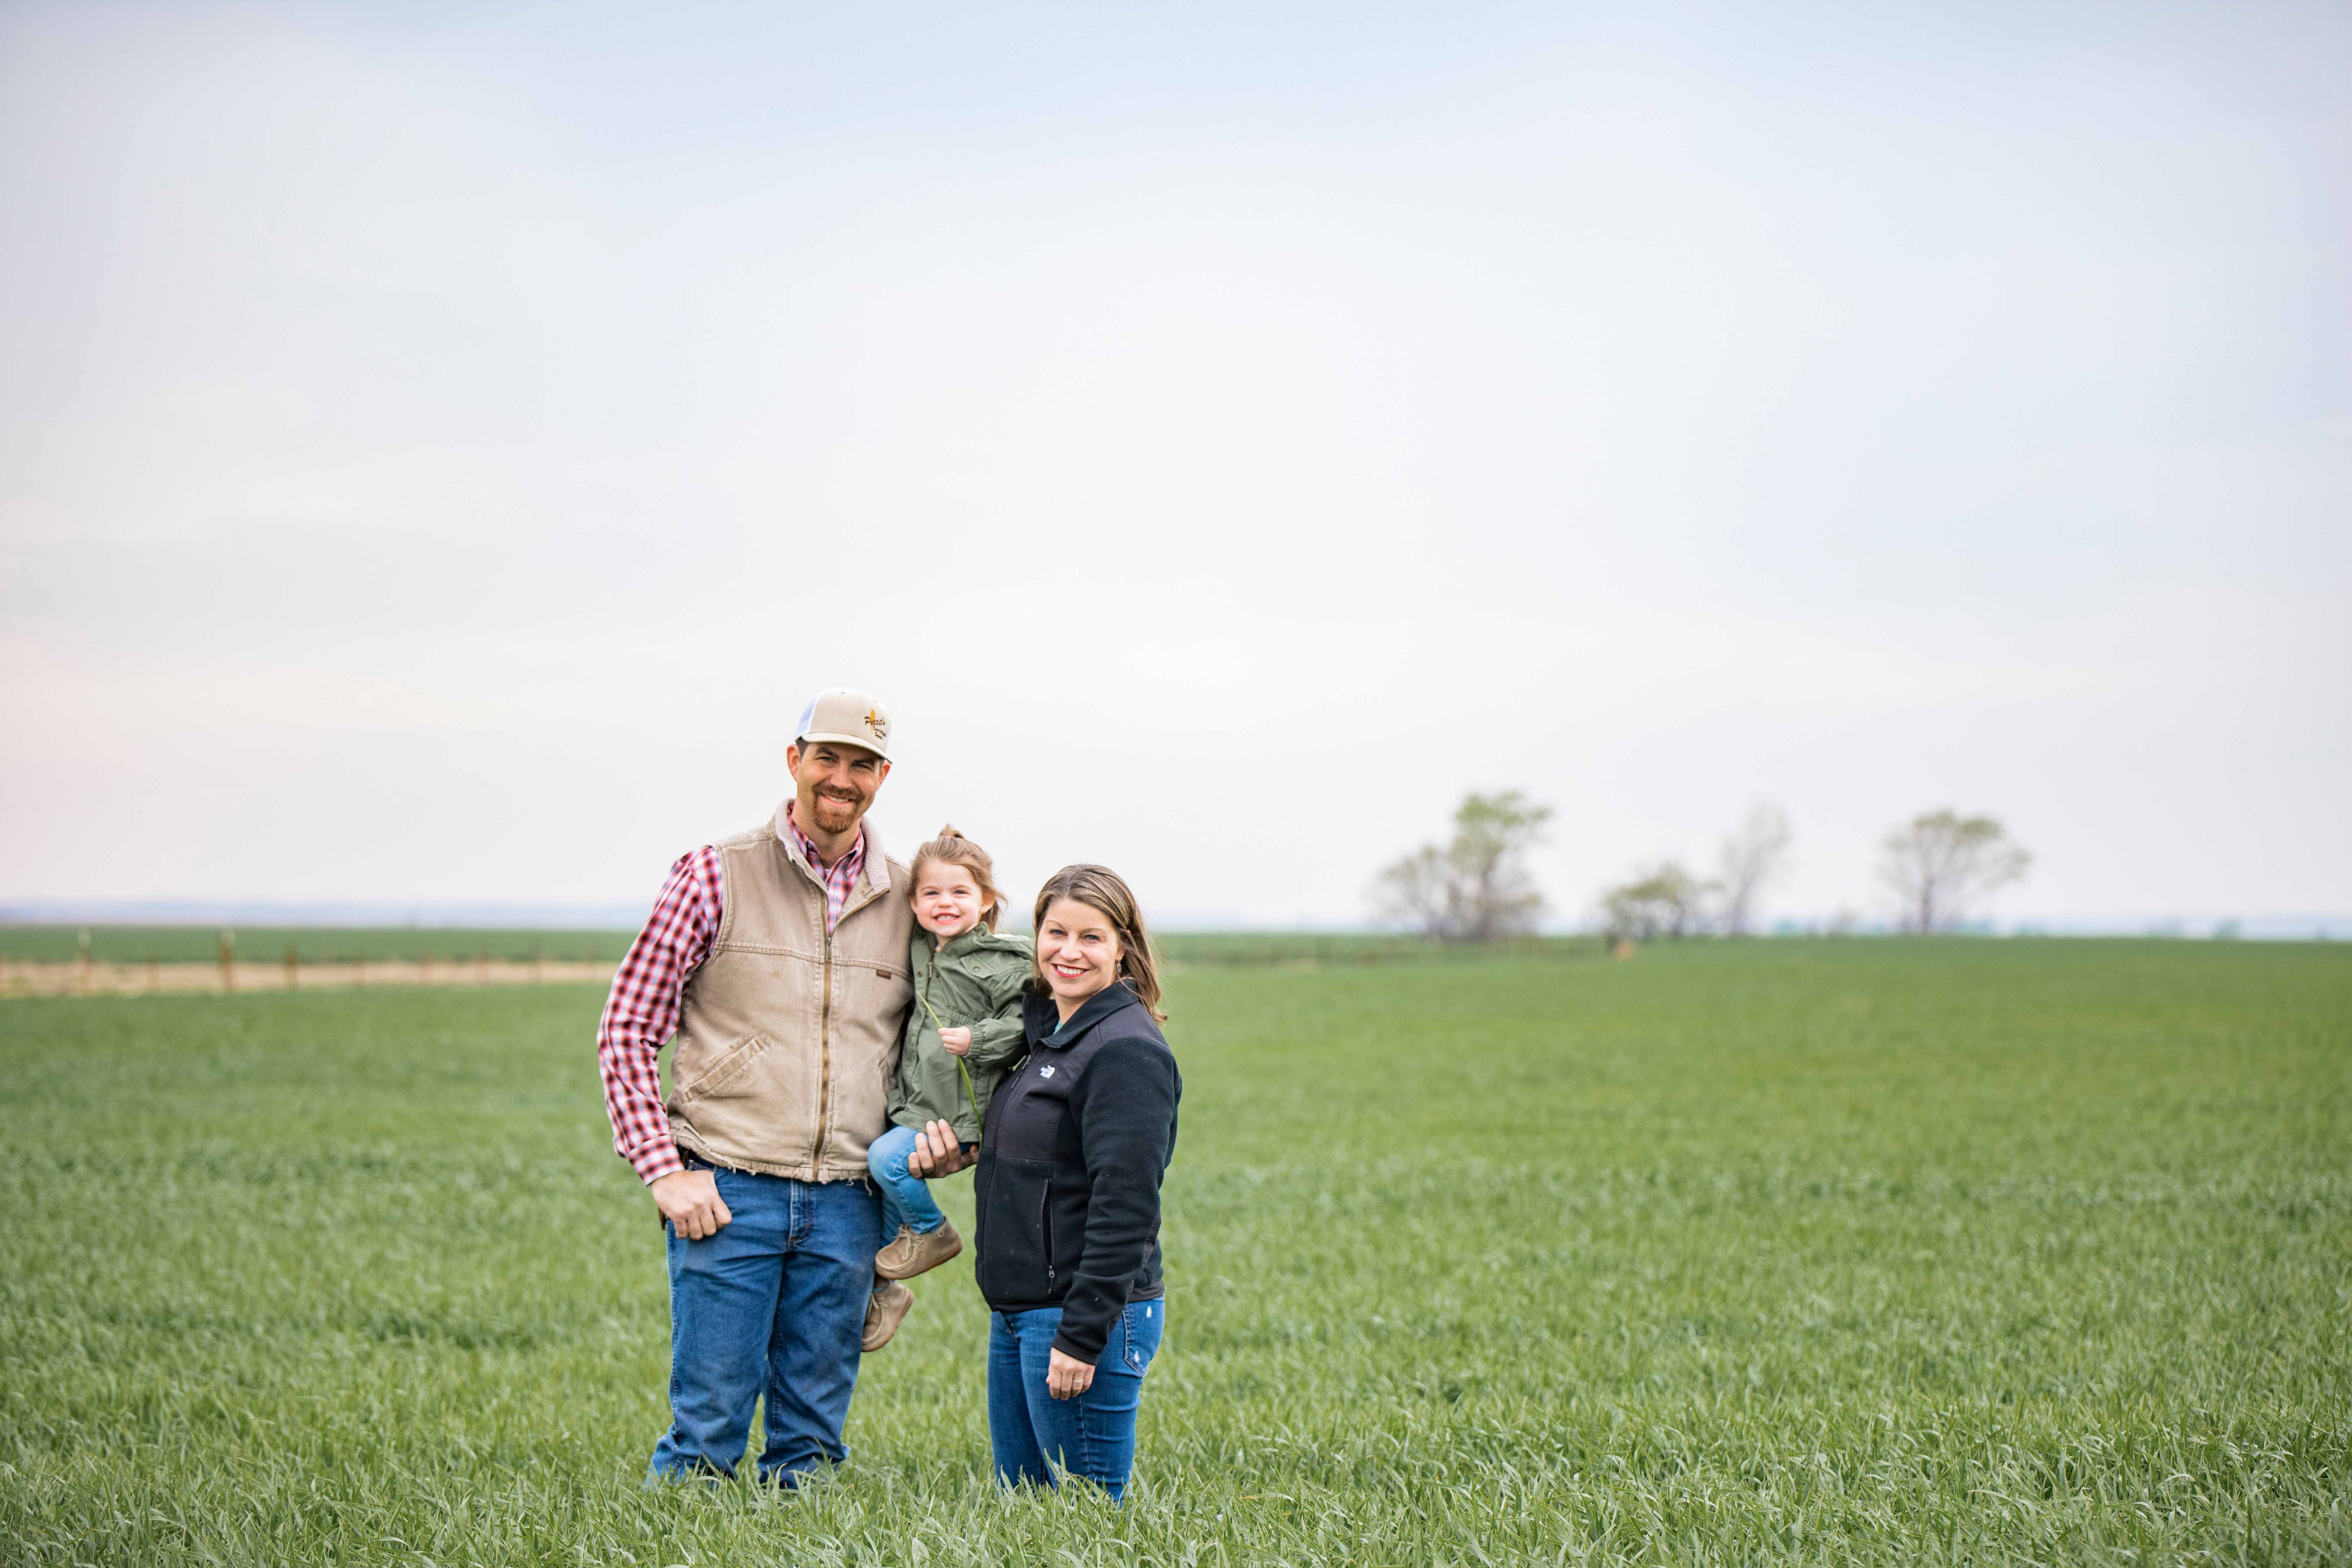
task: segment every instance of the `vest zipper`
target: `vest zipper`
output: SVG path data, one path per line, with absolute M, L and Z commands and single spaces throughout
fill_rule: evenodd
M 834 929 L 824 929 L 823 938 L 823 984 L 820 1016 L 820 1103 L 816 1140 L 812 1151 L 812 1165 L 821 1169 L 830 1133 L 831 1084 L 829 1024 L 834 972 Z M 842 920 L 877 900 L 878 894 L 869 893 L 868 897 L 854 906 L 844 907 Z M 821 904 L 818 917 L 822 926 L 824 917 Z M 818 888 L 820 900 L 824 896 L 824 889 Z
M 823 938 L 823 975 L 820 1016 L 820 1090 L 819 1117 L 815 1142 L 812 1149 L 812 1166 L 821 1171 L 824 1153 L 829 1144 L 831 1086 L 829 1025 L 834 968 L 833 932 L 827 930 Z

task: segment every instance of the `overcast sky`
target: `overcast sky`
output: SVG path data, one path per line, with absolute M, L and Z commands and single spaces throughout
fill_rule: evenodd
M 0 897 L 646 902 L 675 856 L 773 808 L 791 720 L 817 686 L 865 684 L 892 707 L 899 756 L 873 820 L 902 849 L 950 818 L 997 853 L 1018 897 L 1066 859 L 1110 863 L 1164 919 L 1360 919 L 1377 868 L 1441 831 L 1465 789 L 1521 787 L 1559 810 L 1537 871 L 1559 917 L 1655 856 L 1700 861 L 1755 800 L 1789 811 L 1796 853 L 1769 913 L 1878 912 L 1873 847 L 1898 819 L 1944 805 L 2000 816 L 2038 860 L 1990 910 L 2004 921 L 2352 909 L 2352 11 L 2337 5 L 2006 6 L 661 7 L 6 5 L 0 17 Z

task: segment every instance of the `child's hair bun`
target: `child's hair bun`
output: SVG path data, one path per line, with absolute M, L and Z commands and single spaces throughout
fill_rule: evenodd
M 966 837 L 950 824 L 946 824 L 940 828 L 935 837 L 940 839 L 955 838 L 961 839 Z

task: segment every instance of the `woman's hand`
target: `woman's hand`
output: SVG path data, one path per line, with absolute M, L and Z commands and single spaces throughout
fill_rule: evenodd
M 919 1135 L 917 1144 L 908 1152 L 908 1162 L 910 1172 L 926 1179 L 951 1174 L 976 1162 L 977 1155 L 965 1153 L 950 1122 L 944 1120 L 935 1120 L 927 1125 Z
M 971 1030 L 966 1026 L 942 1027 L 937 1032 L 942 1047 L 951 1054 L 961 1058 L 970 1051 L 971 1041 Z
M 1047 1383 L 1049 1394 L 1055 1399 L 1072 1398 L 1086 1392 L 1090 1386 L 1095 1372 L 1095 1365 L 1066 1354 L 1056 1348 L 1050 1350 Z

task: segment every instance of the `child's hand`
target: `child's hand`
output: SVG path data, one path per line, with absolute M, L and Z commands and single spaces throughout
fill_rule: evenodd
M 950 1053 L 959 1057 L 966 1055 L 971 1047 L 971 1033 L 969 1027 L 956 1026 L 939 1029 L 939 1036 L 942 1045 Z

